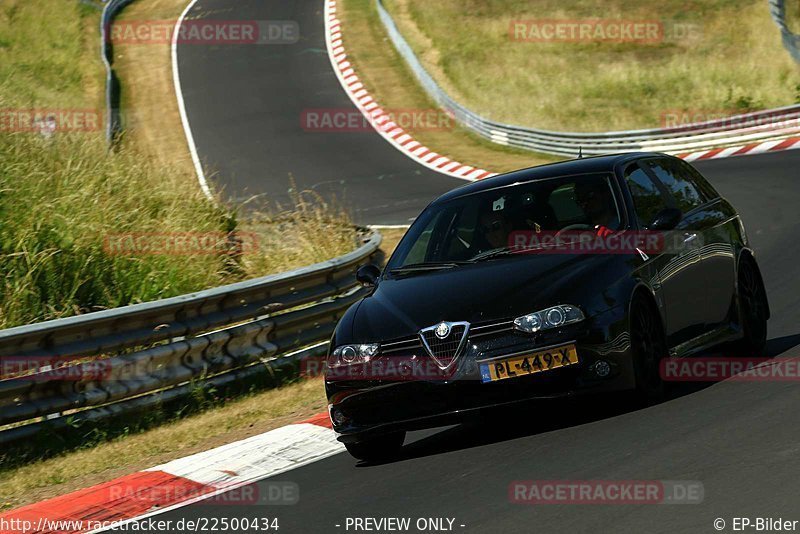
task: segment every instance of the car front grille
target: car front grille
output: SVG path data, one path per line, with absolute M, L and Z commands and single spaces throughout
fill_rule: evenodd
M 381 353 L 386 355 L 393 354 L 417 354 L 421 351 L 427 353 L 419 335 L 397 338 L 381 343 Z M 504 335 L 513 331 L 513 321 L 509 320 L 477 324 L 470 327 L 468 336 L 469 340 L 475 340 L 494 337 Z M 436 334 L 432 334 L 434 338 Z
M 457 324 L 452 326 L 449 335 L 443 339 L 440 339 L 433 330 L 425 330 L 420 333 L 429 353 L 442 368 L 449 367 L 458 355 L 464 344 L 467 330 L 467 326 L 462 324 Z

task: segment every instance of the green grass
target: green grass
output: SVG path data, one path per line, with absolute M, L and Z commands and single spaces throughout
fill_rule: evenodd
M 355 232 L 345 215 L 313 197 L 299 195 L 286 211 L 256 216 L 247 229 L 257 228 L 259 246 L 248 254 L 233 257 L 226 253 L 183 255 L 157 254 L 121 255 L 103 249 L 106 236 L 125 233 L 235 232 L 243 226 L 233 210 L 215 205 L 203 196 L 191 171 L 184 164 L 165 162 L 130 145 L 109 153 L 102 130 L 87 132 L 59 132 L 50 141 L 32 133 L 0 131 L 0 269 L 0 328 L 172 296 L 318 262 L 354 249 Z M 75 0 L 4 0 L 0 6 L 0 109 L 93 109 L 103 112 L 103 73 L 99 56 L 99 11 Z
M 93 108 L 102 103 L 102 92 L 87 97 L 87 90 L 96 89 L 102 80 L 102 71 L 99 59 L 99 39 L 96 34 L 99 23 L 99 10 L 76 1 L 14 0 L 4 0 L 0 5 L 0 96 L 4 107 L 53 107 L 64 108 L 87 107 Z M 95 35 L 86 35 L 88 27 L 95 28 Z M 88 57 L 87 52 L 93 52 L 96 57 Z
M 566 4 L 558 0 L 543 0 L 534 4 L 526 0 L 385 0 L 388 8 L 427 69 L 448 92 L 463 104 L 495 120 L 549 129 L 592 131 L 661 126 L 663 112 L 674 110 L 741 111 L 792 104 L 798 100 L 799 70 L 781 44 L 780 35 L 763 0 L 663 0 L 659 2 L 641 2 L 637 0 L 583 0 Z M 695 36 L 652 44 L 632 43 L 515 42 L 508 35 L 512 20 L 545 19 L 585 19 L 589 18 L 651 20 L 694 25 Z
M 138 256 L 109 254 L 103 247 L 105 235 L 132 232 L 220 231 L 236 223 L 188 187 L 180 188 L 180 181 L 170 178 L 162 168 L 154 168 L 129 151 L 109 156 L 101 139 L 85 139 L 79 134 L 57 136 L 51 143 L 26 134 L 0 136 L 0 210 L 0 268 L 5 274 L 0 291 L 0 326 L 4 327 L 163 297 L 203 287 L 222 278 L 223 266 L 217 255 L 199 255 L 186 263 L 186 258 L 163 255 Z

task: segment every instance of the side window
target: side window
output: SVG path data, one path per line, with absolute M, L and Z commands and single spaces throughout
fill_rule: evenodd
M 718 198 L 720 195 L 706 179 L 702 174 L 689 164 L 683 161 L 677 161 L 676 164 L 686 178 L 700 191 L 707 201 Z
M 678 166 L 673 161 L 664 159 L 644 162 L 653 172 L 666 188 L 675 200 L 676 207 L 685 213 L 705 203 L 705 200 L 696 187 L 687 178 Z
M 463 259 L 470 255 L 469 251 L 475 242 L 479 223 L 479 204 L 474 202 L 464 204 L 444 239 L 445 243 L 443 247 L 443 257 Z
M 655 217 L 658 212 L 668 207 L 666 200 L 657 186 L 646 172 L 640 167 L 634 164 L 628 167 L 625 172 L 625 179 L 629 190 L 633 199 L 635 210 L 641 226 L 646 228 Z
M 403 260 L 404 264 L 430 261 L 438 251 L 437 247 L 431 246 L 431 240 L 435 232 L 442 233 L 441 226 L 446 223 L 448 219 L 452 219 L 453 213 L 449 210 L 441 210 L 432 218 L 418 236 Z

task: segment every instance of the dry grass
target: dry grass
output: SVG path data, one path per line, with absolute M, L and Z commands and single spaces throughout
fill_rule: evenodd
M 779 31 L 770 18 L 767 4 L 761 0 L 722 0 L 641 2 L 637 0 L 584 0 L 567 4 L 559 0 L 544 0 L 533 4 L 526 0 L 388 0 L 386 4 L 427 69 L 454 98 L 483 115 L 501 121 L 547 129 L 593 131 L 661 126 L 663 112 L 672 110 L 741 111 L 792 104 L 799 99 L 800 71 L 782 46 Z M 689 37 L 669 39 L 656 43 L 609 43 L 523 42 L 511 40 L 508 30 L 513 20 L 590 18 L 663 21 L 669 33 L 674 22 L 695 30 Z
M 786 0 L 785 4 L 786 8 L 786 15 L 787 23 L 791 31 L 796 34 L 800 33 L 800 0 Z
M 124 436 L 88 449 L 75 451 L 0 472 L 0 510 L 9 509 L 67 493 L 173 460 L 252 436 L 308 417 L 324 411 L 326 404 L 322 379 L 307 379 L 294 384 L 241 398 L 214 409 L 136 434 Z
M 151 159 L 181 169 L 195 187 L 194 171 L 178 109 L 174 85 L 170 44 L 159 42 L 122 42 L 114 46 L 114 65 L 122 82 L 122 107 L 124 116 L 125 144 L 149 155 Z M 344 209 L 324 203 L 318 196 L 303 193 L 295 196 L 293 205 L 269 214 L 250 213 L 238 223 L 243 230 L 257 233 L 261 254 L 244 256 L 245 270 L 250 273 L 265 273 L 278 272 L 329 258 L 351 249 L 356 236 Z M 125 8 L 114 21 L 120 25 L 146 21 L 171 21 L 176 22 L 189 0 L 136 0 Z M 329 235 L 328 240 L 319 240 L 318 235 Z
M 387 261 L 401 239 L 405 234 L 408 228 L 380 228 L 379 230 L 383 238 L 381 246 L 381 250 L 385 253 Z
M 436 107 L 418 85 L 403 61 L 387 39 L 383 27 L 378 18 L 372 0 L 343 0 L 339 5 L 338 14 L 342 21 L 344 43 L 350 60 L 364 85 L 383 107 L 391 110 L 432 109 Z M 439 131 L 409 128 L 415 139 L 439 153 L 466 164 L 498 172 L 513 170 L 553 161 L 559 158 L 499 146 L 488 142 L 462 128 Z
M 189 173 L 194 172 L 179 112 L 173 83 L 171 49 L 170 45 L 165 43 L 138 43 L 122 42 L 114 46 L 114 65 L 122 81 L 122 108 L 124 116 L 125 142 L 152 156 L 155 160 L 181 166 Z M 120 13 L 116 21 L 122 23 L 130 23 L 134 21 L 176 21 L 189 0 L 136 0 Z

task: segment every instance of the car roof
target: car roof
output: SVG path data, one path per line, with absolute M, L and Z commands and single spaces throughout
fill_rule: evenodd
M 443 202 L 466 195 L 518 183 L 523 183 L 563 176 L 601 172 L 614 172 L 615 168 L 621 164 L 647 157 L 670 157 L 665 154 L 650 152 L 632 152 L 628 153 L 596 156 L 557 162 L 514 171 L 464 185 L 448 192 L 436 199 L 434 203 Z

